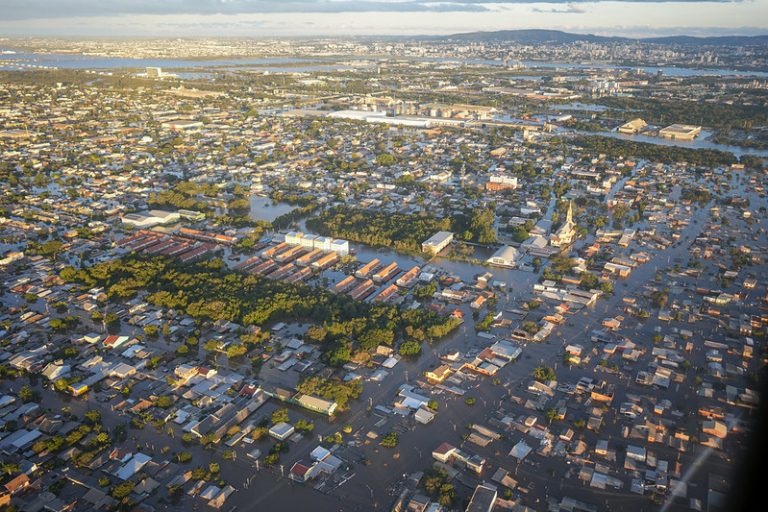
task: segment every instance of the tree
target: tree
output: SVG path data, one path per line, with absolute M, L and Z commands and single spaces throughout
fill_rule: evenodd
M 208 352 L 218 351 L 220 343 L 219 340 L 215 339 L 210 339 L 204 343 L 203 348 Z
M 272 412 L 271 419 L 273 424 L 281 423 L 285 422 L 286 423 L 290 421 L 289 419 L 288 408 L 282 408 L 276 410 Z
M 585 290 L 591 290 L 597 288 L 599 282 L 598 277 L 594 274 L 590 272 L 582 272 L 579 287 Z
M 155 403 L 155 406 L 166 409 L 170 407 L 173 403 L 173 399 L 170 396 L 164 395 L 158 398 Z
M 9 476 L 21 472 L 21 468 L 19 464 L 15 463 L 7 462 L 2 462 L 0 465 L 0 473 Z
M 311 433 L 314 429 L 314 424 L 311 422 L 303 419 L 299 419 L 299 420 L 295 422 L 294 427 L 296 431 L 307 433 Z
M 394 164 L 396 160 L 394 156 L 388 153 L 382 153 L 377 155 L 375 160 L 378 165 L 383 166 L 390 166 Z
M 55 260 L 57 256 L 61 251 L 64 245 L 64 243 L 58 240 L 51 240 L 44 243 L 38 247 L 36 252 L 42 256 L 46 257 L 52 260 Z
M 555 373 L 553 369 L 549 367 L 543 366 L 537 366 L 533 371 L 533 376 L 536 381 L 542 382 L 551 381 L 555 379 Z
M 55 390 L 59 392 L 63 392 L 67 390 L 69 385 L 69 381 L 65 378 L 60 378 L 60 379 L 55 380 L 53 385 Z
M 556 419 L 557 419 L 559 415 L 557 411 L 553 408 L 552 408 L 546 411 L 546 417 L 548 420 L 550 424 Z
M 495 218 L 494 211 L 489 208 L 476 208 L 472 210 L 470 224 L 470 229 L 472 233 L 472 240 L 482 244 L 486 244 L 495 243 L 496 239 L 496 233 L 494 228 Z
M 227 347 L 226 353 L 228 358 L 232 359 L 233 358 L 241 357 L 247 353 L 247 349 L 244 345 L 238 344 L 232 344 Z
M 381 446 L 387 448 L 395 448 L 399 443 L 399 434 L 395 432 L 388 432 L 382 439 L 380 443 Z
M 92 409 L 84 413 L 84 417 L 87 422 L 92 425 L 100 423 L 101 419 L 101 413 L 97 410 Z
M 131 480 L 127 480 L 119 484 L 112 488 L 110 493 L 113 498 L 120 500 L 127 497 L 134 490 L 135 484 Z
M 399 353 L 404 356 L 413 356 L 417 355 L 421 353 L 421 344 L 416 341 L 410 340 L 402 343 L 399 349 Z
M 24 403 L 34 401 L 36 395 L 29 385 L 24 385 L 19 391 L 19 397 Z
M 662 309 L 667 305 L 669 299 L 669 295 L 668 290 L 656 290 L 651 295 L 652 302 L 655 307 Z

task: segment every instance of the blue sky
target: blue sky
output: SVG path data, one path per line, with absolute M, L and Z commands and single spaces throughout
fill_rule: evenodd
M 35 35 L 92 36 L 226 36 L 383 35 L 447 34 L 467 31 L 530 28 L 560 29 L 569 31 L 634 36 L 673 34 L 746 34 L 768 33 L 768 0 L 708 1 L 625 0 L 603 1 L 553 1 L 545 3 L 532 0 L 499 0 L 492 2 L 481 0 L 0 0 L 0 34 L 16 36 Z

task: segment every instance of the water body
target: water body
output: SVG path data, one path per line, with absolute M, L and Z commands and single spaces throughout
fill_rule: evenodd
M 132 58 L 110 57 L 69 54 L 39 53 L 17 53 L 0 55 L 0 69 L 4 68 L 2 63 L 22 63 L 34 65 L 67 69 L 109 69 L 159 67 L 168 69 L 185 68 L 206 68 L 230 66 L 246 66 L 294 64 L 300 65 L 306 63 L 318 62 L 316 59 L 285 57 L 276 57 L 258 58 L 254 57 L 192 60 L 188 59 Z
M 682 77 L 707 76 L 737 76 L 761 78 L 768 78 L 768 71 L 745 71 L 729 69 L 713 69 L 665 66 L 624 66 L 602 63 L 577 63 L 547 62 L 526 60 L 521 62 L 524 68 L 554 70 L 599 70 L 603 71 L 609 70 L 641 71 L 654 76 L 658 71 L 662 71 L 665 76 Z M 502 60 L 480 59 L 464 59 L 441 57 L 423 57 L 415 60 L 426 62 L 435 62 L 490 66 L 504 66 Z
M 187 59 L 137 58 L 107 57 L 71 54 L 39 53 L 20 53 L 0 55 L 0 69 L 7 69 L 2 62 L 22 62 L 36 65 L 70 69 L 108 69 L 158 67 L 170 69 L 181 68 L 207 68 L 233 66 L 262 66 L 292 64 L 299 66 L 309 63 L 320 63 L 319 71 L 326 70 L 324 62 L 333 59 L 323 58 L 278 57 L 253 57 L 191 60 Z M 571 63 L 523 61 L 525 68 L 542 69 L 616 70 L 631 70 L 654 74 L 661 70 L 666 76 L 684 77 L 689 76 L 739 76 L 761 78 L 768 78 L 768 71 L 743 71 L 728 69 L 711 69 L 664 66 L 619 66 L 601 63 Z M 501 60 L 467 58 L 424 57 L 412 60 L 423 62 L 431 62 L 494 66 L 504 66 Z M 359 57 L 351 60 L 369 60 L 369 57 Z M 315 70 L 313 66 L 303 68 L 307 71 Z M 286 68 L 271 68 L 278 72 Z M 337 67 L 330 64 L 330 70 Z
M 271 222 L 280 216 L 290 212 L 296 208 L 295 206 L 281 202 L 275 203 L 269 198 L 254 195 L 249 198 L 250 208 L 249 216 L 254 220 L 263 220 Z
M 607 106 L 596 104 L 573 102 L 574 103 L 562 104 L 556 104 L 549 107 L 552 110 L 576 110 L 594 112 L 601 112 L 609 109 Z
M 305 65 L 297 63 L 295 65 L 279 66 L 252 66 L 246 65 L 242 66 L 238 66 L 216 69 L 217 71 L 236 72 L 248 72 L 291 73 L 304 73 L 330 71 L 351 71 L 363 68 L 342 65 L 328 64 L 313 64 Z
M 514 298 L 530 291 L 538 276 L 534 273 L 513 269 L 489 266 L 468 262 L 451 260 L 446 258 L 437 257 L 428 262 L 420 256 L 412 256 L 386 248 L 375 248 L 367 245 L 354 242 L 350 242 L 350 248 L 354 250 L 357 260 L 361 262 L 369 262 L 375 259 L 379 259 L 384 267 L 394 261 L 405 272 L 416 265 L 423 267 L 427 265 L 440 269 L 459 278 L 466 283 L 473 283 L 477 276 L 489 272 L 493 275 L 492 280 L 503 282 L 511 289 L 510 297 Z M 481 261 L 487 260 L 495 250 L 477 247 L 474 256 Z M 341 272 L 325 271 L 324 276 L 329 278 L 334 283 L 338 282 L 345 277 Z M 306 228 L 305 224 L 302 220 L 299 224 L 299 229 L 305 233 L 316 234 Z
M 587 70 L 591 69 L 600 70 L 622 70 L 641 71 L 654 76 L 658 71 L 662 71 L 664 76 L 681 77 L 708 76 L 739 76 L 761 78 L 768 78 L 768 72 L 764 71 L 744 71 L 729 69 L 711 69 L 665 66 L 621 66 L 597 63 L 591 64 L 569 63 L 557 63 L 530 61 L 523 61 L 524 66 L 533 68 L 558 69 L 580 69 Z

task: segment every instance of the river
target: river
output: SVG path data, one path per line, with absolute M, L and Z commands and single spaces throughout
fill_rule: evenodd
M 252 57 L 209 59 L 179 59 L 110 57 L 70 54 L 20 52 L 0 55 L 0 70 L 14 69 L 13 63 L 20 63 L 67 69 L 109 69 L 159 67 L 168 69 L 187 68 L 208 68 L 260 66 L 279 65 L 279 68 L 270 68 L 266 70 L 291 72 L 335 69 L 333 63 L 336 59 L 324 57 L 313 58 L 293 57 Z M 742 71 L 730 69 L 712 69 L 664 66 L 621 66 L 602 63 L 577 63 L 543 62 L 527 60 L 522 62 L 523 66 L 530 69 L 613 70 L 632 70 L 654 75 L 661 70 L 665 76 L 685 77 L 692 76 L 736 76 L 760 78 L 768 78 L 768 71 Z M 409 60 L 420 62 L 454 63 L 471 65 L 504 66 L 500 60 L 469 58 L 423 57 Z M 346 60 L 368 61 L 371 57 L 361 56 Z M 8 50 L 0 47 L 0 51 Z M 349 66 L 339 65 L 343 68 Z
M 723 151 L 732 153 L 738 157 L 745 155 L 751 155 L 768 158 L 768 150 L 761 149 L 747 148 L 739 146 L 715 143 L 708 139 L 712 132 L 702 131 L 702 136 L 698 137 L 692 141 L 671 140 L 658 137 L 642 135 L 629 135 L 620 133 L 613 131 L 601 131 L 597 132 L 577 131 L 575 132 L 584 135 L 596 135 L 637 142 L 641 142 L 665 146 L 673 146 L 684 147 L 694 149 L 710 149 Z

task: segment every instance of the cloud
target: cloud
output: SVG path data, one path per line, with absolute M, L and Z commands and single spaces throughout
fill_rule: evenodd
M 539 0 L 251 0 L 39 0 L 2 0 L 2 17 L 6 20 L 28 20 L 46 18 L 112 16 L 123 15 L 204 15 L 223 14 L 320 13 L 389 12 L 405 13 L 414 12 L 486 12 L 498 10 L 505 5 L 525 4 L 552 4 L 552 9 L 537 7 L 532 11 L 542 13 L 582 13 L 573 3 L 599 2 L 603 0 L 550 0 L 546 3 Z M 614 0 L 629 3 L 701 2 L 704 0 Z M 707 3 L 735 3 L 749 0 L 706 0 Z M 567 7 L 559 8 L 564 3 Z
M 543 8 L 535 7 L 531 10 L 536 13 L 541 13 L 580 14 L 587 13 L 587 10 L 581 7 L 569 3 L 566 7 L 562 8 L 555 7 L 549 8 Z

